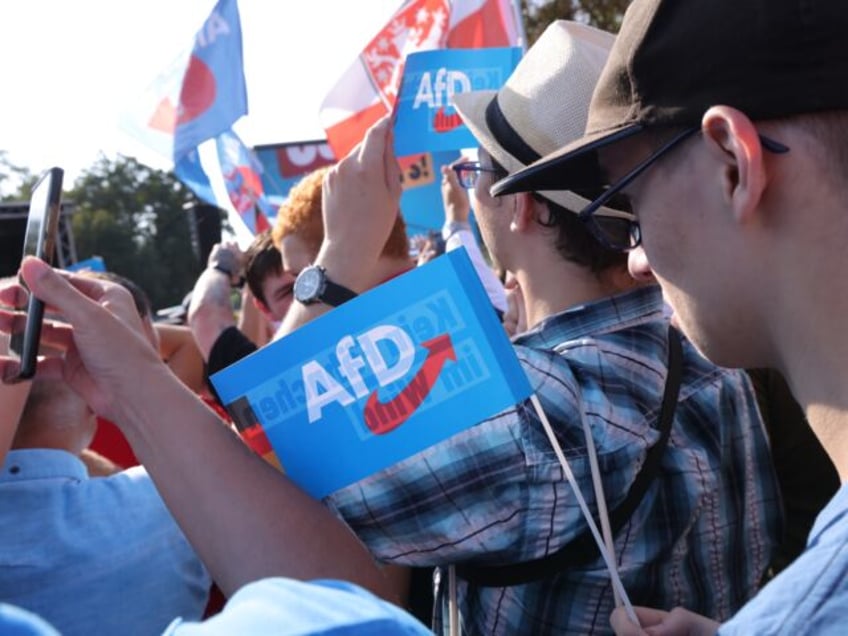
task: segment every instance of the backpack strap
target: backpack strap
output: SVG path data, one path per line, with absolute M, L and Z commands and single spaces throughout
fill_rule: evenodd
M 570 567 L 584 565 L 597 559 L 601 554 L 588 526 L 583 532 L 557 551 L 543 557 L 519 563 L 494 566 L 486 566 L 463 564 L 456 564 L 456 575 L 472 584 L 483 587 L 505 587 L 524 584 L 552 577 Z M 660 438 L 648 451 L 642 468 L 632 484 L 625 499 L 610 515 L 610 523 L 613 535 L 617 534 L 640 504 L 648 488 L 656 477 L 669 437 L 679 394 L 682 372 L 682 345 L 680 335 L 674 327 L 669 326 L 668 372 L 659 417 Z

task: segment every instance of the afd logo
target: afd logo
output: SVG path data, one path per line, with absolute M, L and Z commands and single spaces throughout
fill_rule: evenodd
M 317 360 L 311 360 L 302 366 L 302 375 L 308 419 L 311 424 L 321 419 L 326 406 L 336 403 L 346 408 L 367 396 L 363 414 L 366 425 L 373 434 L 385 434 L 397 428 L 413 415 L 433 388 L 448 360 L 457 361 L 450 336 L 445 333 L 420 344 L 428 350 L 424 361 L 412 377 L 394 397 L 384 401 L 380 399 L 378 389 L 397 383 L 411 371 L 416 355 L 416 348 L 412 339 L 402 328 L 392 325 L 380 325 L 355 338 L 345 335 L 335 347 L 335 375 Z M 378 388 L 368 389 L 362 372 L 367 370 L 376 381 Z M 344 377 L 345 385 L 335 378 Z
M 420 80 L 413 105 L 413 110 L 417 110 L 424 103 L 429 110 L 438 109 L 433 119 L 433 130 L 439 133 L 448 132 L 463 124 L 457 113 L 447 114 L 445 109 L 452 106 L 454 93 L 469 92 L 472 87 L 471 79 L 463 72 L 442 67 L 437 70 L 434 75 L 429 71 L 423 73 Z

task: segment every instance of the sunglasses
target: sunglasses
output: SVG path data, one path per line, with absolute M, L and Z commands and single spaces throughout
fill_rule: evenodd
M 464 162 L 451 166 L 456 175 L 459 183 L 464 189 L 474 189 L 479 179 L 481 173 L 499 174 L 501 172 L 496 169 L 482 166 L 478 160 L 473 162 Z
M 700 131 L 700 127 L 693 127 L 679 132 L 661 146 L 643 161 L 614 183 L 604 187 L 603 192 L 597 196 L 579 212 L 578 217 L 597 240 L 607 248 L 619 251 L 629 251 L 641 244 L 641 233 L 639 224 L 628 197 L 622 191 L 652 165 L 684 141 Z M 782 154 L 790 151 L 788 146 L 759 134 L 760 142 L 765 150 L 775 154 Z M 622 216 L 614 217 L 598 213 L 603 206 L 621 212 Z

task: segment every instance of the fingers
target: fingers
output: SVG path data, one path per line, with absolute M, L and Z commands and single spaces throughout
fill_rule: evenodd
M 394 136 L 391 117 L 385 115 L 368 130 L 363 141 L 359 146 L 357 157 L 358 162 L 362 167 L 383 165 L 384 184 L 389 193 L 399 198 L 402 190 L 401 181 L 402 174 L 394 150 Z
M 39 356 L 37 363 L 36 376 L 41 379 L 51 379 L 56 380 L 63 379 L 64 365 L 62 358 L 53 356 Z M 22 381 L 19 377 L 20 367 L 20 362 L 15 358 L 4 356 L 0 356 L 0 376 L 3 384 L 16 384 Z M 0 395 L 2 395 L 2 390 L 0 390 Z
M 81 276 L 55 270 L 39 259 L 28 257 L 22 262 L 21 275 L 31 291 L 47 305 L 48 311 L 61 314 L 65 320 L 73 324 L 84 324 L 91 313 L 99 304 L 103 304 L 124 319 L 132 321 L 138 318 L 129 292 L 119 285 L 105 280 Z
M 642 628 L 631 622 L 623 606 L 614 610 L 610 618 L 610 623 L 617 636 L 637 636 L 647 634 L 651 636 L 713 636 L 719 628 L 719 623 L 682 608 L 674 608 L 671 612 L 645 607 L 633 607 Z
M 25 307 L 28 299 L 28 292 L 16 279 L 8 278 L 0 286 L 0 306 L 19 309 Z
M 612 613 L 610 619 L 610 624 L 617 636 L 643 636 L 648 633 L 642 628 L 659 623 L 668 612 L 641 607 L 633 607 L 636 614 L 642 627 L 633 623 L 627 613 L 625 608 L 622 606 L 615 609 Z
M 444 165 L 441 167 L 442 177 L 445 184 L 453 188 L 460 188 L 457 177 L 456 173 L 453 169 L 451 164 L 450 166 Z
M 666 613 L 659 610 L 650 610 L 646 607 L 644 626 L 648 620 L 654 621 L 647 631 L 653 636 L 714 636 L 720 627 L 719 623 L 681 607 L 677 607 Z M 638 614 L 641 622 L 644 615 Z
M 402 193 L 402 172 L 395 153 L 394 146 L 394 132 L 391 124 L 387 130 L 385 141 L 385 146 L 383 156 L 386 179 L 386 187 L 393 196 L 399 199 Z

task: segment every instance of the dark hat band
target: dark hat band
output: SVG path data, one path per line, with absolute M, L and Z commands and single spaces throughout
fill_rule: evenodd
M 507 120 L 498 102 L 498 97 L 496 94 L 486 107 L 485 116 L 486 123 L 496 140 L 502 148 L 526 166 L 541 158 L 541 155 L 528 145 Z

